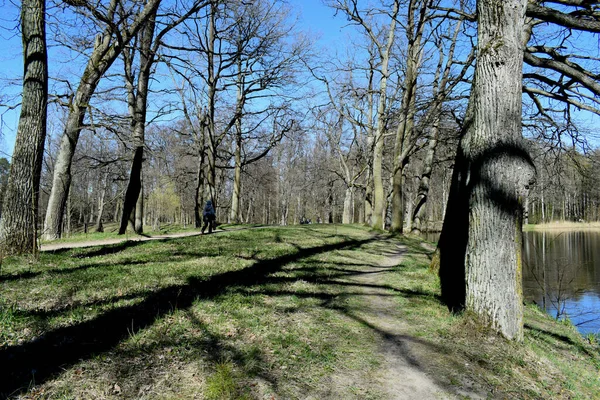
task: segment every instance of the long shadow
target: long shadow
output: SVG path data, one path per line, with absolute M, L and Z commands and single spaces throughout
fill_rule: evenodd
M 3 348 L 0 353 L 0 397 L 7 397 L 25 390 L 34 378 L 36 384 L 41 384 L 67 368 L 80 361 L 110 350 L 123 340 L 127 338 L 131 331 L 137 331 L 149 327 L 159 318 L 175 309 L 188 309 L 197 298 L 207 299 L 217 296 L 229 288 L 237 286 L 249 286 L 264 283 L 270 279 L 268 275 L 280 270 L 286 264 L 321 253 L 339 249 L 353 249 L 377 239 L 372 238 L 364 240 L 355 240 L 303 249 L 294 254 L 268 260 L 260 261 L 245 269 L 223 273 L 203 280 L 193 277 L 188 279 L 188 284 L 169 286 L 150 294 L 140 303 L 111 310 L 91 320 L 75 325 L 56 329 L 33 341 Z
M 87 247 L 67 247 L 54 250 L 47 250 L 46 253 L 55 254 L 59 255 L 75 251 L 77 253 L 72 256 L 76 258 L 81 258 L 102 256 L 119 253 L 127 249 L 135 247 L 147 243 L 144 241 L 127 240 L 114 244 L 98 245 Z M 158 241 L 162 241 L 167 239 L 155 239 Z
M 538 334 L 542 334 L 548 336 L 572 346 L 576 347 L 580 351 L 592 358 L 596 358 L 600 357 L 599 353 L 590 352 L 586 347 L 567 336 L 539 328 L 527 323 L 524 324 L 524 328 L 533 332 L 537 332 Z
M 22 273 L 4 276 L 0 276 L 0 282 L 4 282 L 28 279 L 37 277 L 44 274 L 53 275 L 64 275 L 86 270 L 100 268 L 108 269 L 125 266 L 142 265 L 152 262 L 157 262 L 155 261 L 138 261 L 129 260 L 121 262 L 108 264 L 109 263 L 86 264 L 71 268 L 58 268 L 39 271 L 31 272 L 24 272 Z

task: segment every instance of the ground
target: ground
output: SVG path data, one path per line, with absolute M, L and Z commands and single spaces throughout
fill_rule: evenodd
M 390 236 L 358 226 L 312 225 L 298 227 L 265 227 L 234 230 L 203 236 L 163 237 L 150 241 L 129 241 L 84 248 L 46 247 L 37 260 L 18 258 L 3 260 L 0 282 L 0 397 L 40 399 L 110 398 L 293 399 L 593 398 L 600 390 L 600 358 L 596 341 L 580 337 L 571 326 L 559 323 L 528 306 L 525 343 L 510 343 L 477 323 L 470 315 L 451 315 L 439 299 L 439 281 L 428 269 L 432 245 L 416 238 Z

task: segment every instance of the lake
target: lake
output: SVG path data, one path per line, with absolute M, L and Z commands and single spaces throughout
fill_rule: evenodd
M 534 302 L 547 311 L 550 315 L 562 317 L 567 316 L 582 334 L 600 334 L 600 231 L 549 231 L 523 232 L 523 286 L 525 299 L 530 302 Z M 439 233 L 424 233 L 423 237 L 427 240 L 435 242 L 439 239 Z
M 533 301 L 552 315 L 561 317 L 567 316 L 582 334 L 592 333 L 600 335 L 600 232 L 596 231 L 538 231 L 534 232 L 524 232 L 523 243 L 523 287 L 526 300 Z

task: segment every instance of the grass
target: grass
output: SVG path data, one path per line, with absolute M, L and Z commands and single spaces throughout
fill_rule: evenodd
M 398 238 L 377 234 L 358 226 L 305 226 L 234 230 L 206 236 L 144 242 L 127 242 L 108 246 L 41 253 L 39 260 L 5 258 L 0 283 L 0 398 L 9 396 L 33 399 L 116 398 L 177 398 L 230 399 L 279 398 L 386 399 L 381 373 L 384 367 L 380 349 L 398 343 L 368 321 L 369 314 L 363 291 L 378 289 L 391 298 L 388 313 L 404 327 L 404 341 L 420 368 L 440 385 L 458 396 L 465 391 L 495 398 L 593 398 L 600 392 L 598 343 L 581 337 L 571 326 L 557 323 L 536 309 L 527 306 L 525 340 L 522 344 L 510 343 L 478 325 L 472 317 L 451 315 L 439 300 L 439 280 L 428 272 L 429 248 L 416 238 Z M 401 244 L 406 251 L 400 263 L 367 286 L 354 278 L 379 264 Z
M 138 235 L 130 229 L 128 229 L 125 235 L 119 235 L 118 232 L 119 227 L 118 223 L 105 223 L 103 227 L 104 232 L 96 232 L 93 224 L 88 225 L 88 233 L 84 232 L 84 228 L 82 227 L 75 228 L 71 233 L 59 239 L 50 241 L 42 241 L 41 244 L 56 243 L 66 243 L 110 239 L 116 239 L 120 238 L 124 239 L 141 236 Z M 196 230 L 193 225 L 184 226 L 177 224 L 162 224 L 159 229 L 155 230 L 150 226 L 144 226 L 144 236 L 156 236 L 175 233 L 188 232 Z

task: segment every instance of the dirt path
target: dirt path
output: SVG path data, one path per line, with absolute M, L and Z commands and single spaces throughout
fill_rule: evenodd
M 426 355 L 426 350 L 418 340 L 407 334 L 408 330 L 405 324 L 397 313 L 398 306 L 393 297 L 389 297 L 389 289 L 378 288 L 385 280 L 385 275 L 390 273 L 390 269 L 399 264 L 406 250 L 405 246 L 397 245 L 394 251 L 386 254 L 386 258 L 379 266 L 354 277 L 354 281 L 364 285 L 363 308 L 358 317 L 378 332 L 380 336 L 380 351 L 384 362 L 380 377 L 383 392 L 387 393 L 390 399 L 454 399 L 459 397 L 441 386 L 430 376 L 426 373 L 419 360 Z M 479 397 L 469 393 L 460 393 L 461 397 L 474 398 Z
M 130 241 L 135 242 L 147 241 L 195 236 L 201 235 L 201 233 L 197 231 L 193 231 L 189 232 L 185 232 L 152 236 L 140 236 L 128 237 L 126 236 L 118 238 L 71 242 L 65 242 L 42 244 L 41 247 L 41 251 L 50 251 L 75 248 L 79 248 L 97 246 L 117 244 Z

